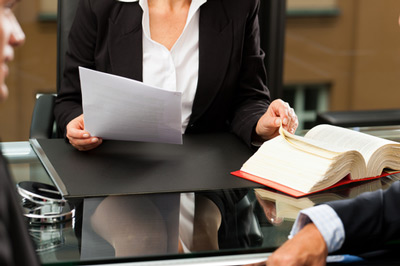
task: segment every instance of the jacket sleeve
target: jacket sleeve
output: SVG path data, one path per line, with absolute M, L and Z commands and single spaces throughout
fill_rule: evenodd
M 58 89 L 55 107 L 54 111 L 57 124 L 61 133 L 62 133 L 65 138 L 67 124 L 73 119 L 82 114 L 82 104 L 81 91 L 78 68 L 80 65 L 89 68 L 94 68 L 94 51 L 96 43 L 96 31 L 97 25 L 95 17 L 91 9 L 90 1 L 86 0 L 82 0 L 79 4 L 75 18 L 68 37 L 68 49 L 65 56 L 65 63 L 63 76 L 61 85 Z
M 400 181 L 396 181 L 389 189 L 364 193 L 353 199 L 335 201 L 328 203 L 338 214 L 343 223 L 345 231 L 345 240 L 344 244 L 339 252 L 361 252 L 380 247 L 391 240 L 400 239 Z
M 258 18 L 259 2 L 258 0 L 253 2 L 253 8 L 247 19 L 243 47 L 243 53 L 239 80 L 238 85 L 238 92 L 235 104 L 236 108 L 234 114 L 231 125 L 232 131 L 240 137 L 247 143 L 251 144 L 251 136 L 260 117 L 265 113 L 269 106 L 270 102 L 270 95 L 266 83 L 267 77 L 264 62 L 265 55 L 260 46 L 260 32 Z
M 40 262 L 36 252 L 34 243 L 28 232 L 28 224 L 23 215 L 19 198 L 16 192 L 16 188 L 7 168 L 6 161 L 0 152 L 0 250 L 0 265 L 31 265 L 33 266 L 40 265 Z

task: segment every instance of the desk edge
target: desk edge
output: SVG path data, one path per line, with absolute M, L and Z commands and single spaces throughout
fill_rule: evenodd
M 68 195 L 69 194 L 67 190 L 65 185 L 53 166 L 39 143 L 37 139 L 29 139 L 29 143 L 30 143 L 34 151 L 49 175 L 53 182 L 56 186 L 62 195 L 64 197 Z

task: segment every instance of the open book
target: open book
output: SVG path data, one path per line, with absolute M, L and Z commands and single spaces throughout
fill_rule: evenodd
M 233 172 L 232 174 L 263 184 L 296 197 L 302 196 L 336 186 L 362 180 L 366 180 L 381 177 L 384 169 L 400 170 L 400 143 L 384 139 L 341 127 L 329 125 L 318 125 L 307 132 L 304 137 L 291 134 L 281 127 L 279 136 L 263 143 L 257 152 L 245 162 L 240 171 Z

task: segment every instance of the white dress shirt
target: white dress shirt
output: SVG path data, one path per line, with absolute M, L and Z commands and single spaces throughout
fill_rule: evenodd
M 147 0 L 139 0 L 139 3 L 143 10 L 143 16 L 142 20 L 143 30 L 143 83 L 158 87 L 166 90 L 182 92 L 182 133 L 184 133 L 189 122 L 197 86 L 199 63 L 199 26 L 200 6 L 206 2 L 206 0 L 192 0 L 183 32 L 170 50 L 164 46 L 152 40 L 151 37 L 149 21 L 149 13 Z
M 290 233 L 289 238 L 291 238 L 301 230 L 307 223 L 313 222 L 316 226 L 322 235 L 327 245 L 328 251 L 330 253 L 336 251 L 341 248 L 345 239 L 345 233 L 343 224 L 341 220 L 333 209 L 328 205 L 324 204 L 302 210 L 299 214 L 294 224 Z

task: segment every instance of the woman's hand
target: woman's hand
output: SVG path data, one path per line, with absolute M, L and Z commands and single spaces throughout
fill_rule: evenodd
M 275 137 L 279 134 L 279 128 L 282 123 L 283 128 L 293 134 L 298 126 L 298 119 L 293 109 L 289 105 L 289 104 L 279 99 L 273 101 L 266 112 L 259 120 L 256 127 L 255 131 L 258 136 L 264 140 L 268 140 Z
M 89 132 L 85 131 L 84 128 L 84 123 L 83 114 L 82 114 L 69 122 L 66 128 L 67 132 L 66 136 L 71 144 L 73 146 L 77 149 L 81 151 L 87 151 L 93 149 L 97 147 L 102 143 L 102 139 L 97 137 L 92 137 Z
M 262 208 L 264 212 L 265 216 L 269 222 L 273 225 L 280 225 L 284 220 L 284 218 L 282 217 L 277 216 L 276 203 L 276 202 L 271 200 L 263 199 L 257 194 L 255 194 L 258 202 Z

